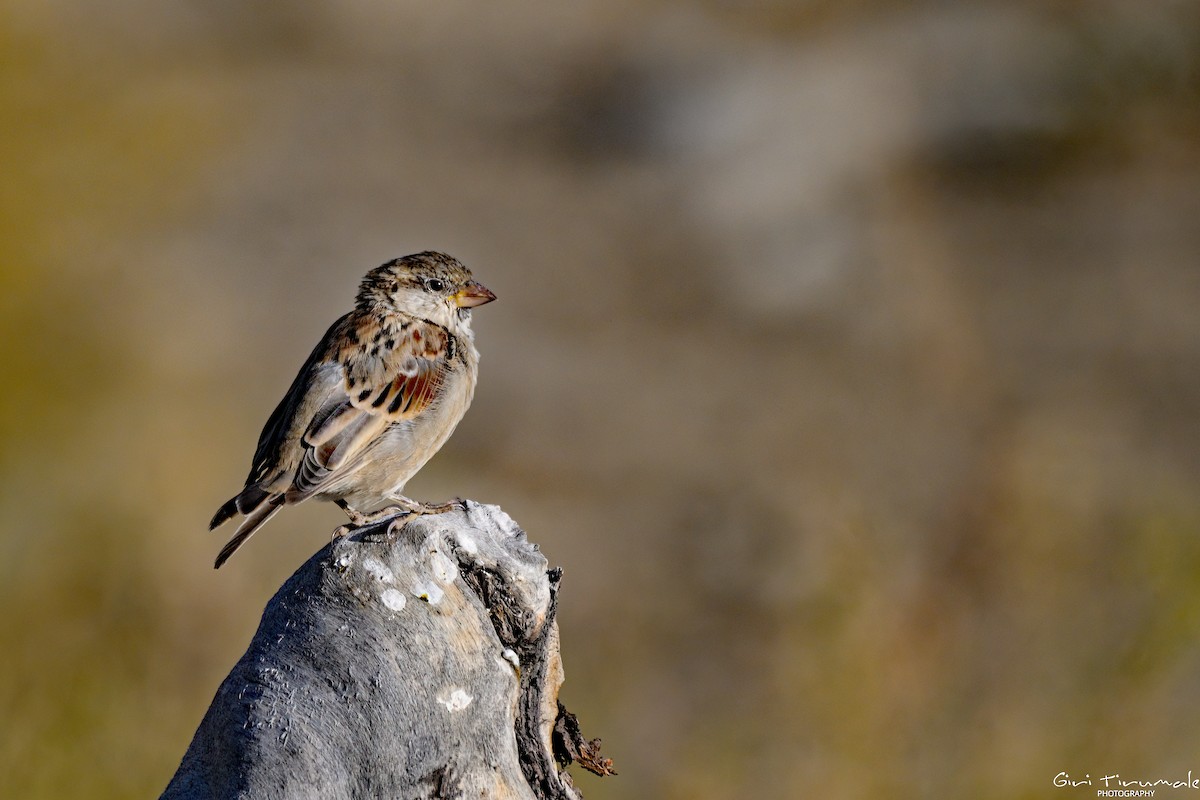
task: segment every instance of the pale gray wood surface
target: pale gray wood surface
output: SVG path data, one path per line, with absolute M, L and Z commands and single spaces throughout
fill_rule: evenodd
M 555 761 L 575 759 L 594 771 L 612 771 L 556 701 L 562 676 L 554 611 L 558 573 L 499 507 L 468 503 L 467 510 L 417 518 L 400 530 L 385 523 L 354 532 L 320 551 L 291 577 L 268 604 L 252 644 L 221 685 L 163 798 L 174 800 L 201 798 L 579 798 L 578 792 Z

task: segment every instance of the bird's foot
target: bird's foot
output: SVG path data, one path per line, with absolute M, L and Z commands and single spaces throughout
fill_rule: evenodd
M 388 506 L 373 512 L 365 513 L 356 510 L 343 500 L 336 500 L 335 503 L 346 513 L 350 520 L 348 524 L 340 526 L 333 531 L 332 536 L 333 540 L 357 533 L 361 533 L 364 538 L 373 538 L 375 532 L 370 529 L 380 527 L 382 523 L 389 522 L 398 517 L 408 516 L 412 513 L 408 508 L 397 505 Z M 390 535 L 391 527 L 389 523 L 385 535 Z
M 355 510 L 344 500 L 334 501 L 349 517 L 350 522 L 335 529 L 332 533 L 332 539 L 338 539 L 360 531 L 367 537 L 374 533 L 367 529 L 378 527 L 385 522 L 389 523 L 386 527 L 385 536 L 390 538 L 405 528 L 409 522 L 419 516 L 438 514 L 466 508 L 466 501 L 460 498 L 441 503 L 426 503 L 417 501 L 398 495 L 385 495 L 386 499 L 394 501 L 396 505 L 390 505 L 373 512 L 365 513 Z
M 342 528 L 360 528 L 373 525 L 385 519 L 408 513 L 412 513 L 411 509 L 405 506 L 397 505 L 388 506 L 373 512 L 365 513 L 355 510 L 344 500 L 336 500 L 335 502 L 347 515 L 350 519 L 351 524 Z
M 427 503 L 418 501 L 399 495 L 390 494 L 385 497 L 395 502 L 404 510 L 413 516 L 419 516 L 444 513 L 455 510 L 466 510 L 466 501 L 461 498 L 456 498 L 452 500 L 440 503 Z

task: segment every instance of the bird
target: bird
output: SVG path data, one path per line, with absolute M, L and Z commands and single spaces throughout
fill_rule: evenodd
M 425 514 L 449 511 L 457 503 L 423 504 L 402 496 L 403 487 L 445 443 L 470 406 L 477 381 L 479 356 L 471 327 L 472 309 L 495 300 L 495 294 L 477 281 L 461 262 L 443 252 L 426 251 L 390 260 L 367 273 L 359 287 L 353 309 L 335 321 L 315 347 L 262 429 L 244 487 L 217 510 L 208 527 L 214 530 L 238 514 L 243 519 L 214 562 L 217 569 L 283 507 L 314 498 L 336 502 L 355 525 L 367 524 L 386 513 Z M 386 500 L 400 504 L 370 515 L 362 511 Z

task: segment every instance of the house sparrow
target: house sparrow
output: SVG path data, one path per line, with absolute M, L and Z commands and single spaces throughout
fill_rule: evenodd
M 387 262 L 364 276 L 353 310 L 332 324 L 263 428 L 244 489 L 219 508 L 209 526 L 214 529 L 238 513 L 245 518 L 215 560 L 216 569 L 281 508 L 313 497 L 338 503 L 356 525 L 380 517 L 359 512 L 386 499 L 402 504 L 385 511 L 424 514 L 449 510 L 454 504 L 421 504 L 399 495 L 406 483 L 445 443 L 471 403 L 477 376 L 478 357 L 470 324 L 471 308 L 493 301 L 496 295 L 473 279 L 469 270 L 453 257 L 438 252 L 424 252 Z

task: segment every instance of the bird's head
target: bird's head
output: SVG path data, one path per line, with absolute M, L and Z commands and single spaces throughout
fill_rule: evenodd
M 458 260 L 443 253 L 428 251 L 393 259 L 365 275 L 356 300 L 360 308 L 382 308 L 428 320 L 450 328 L 469 322 L 471 308 L 493 301 L 496 295 L 473 279 L 470 271 Z

